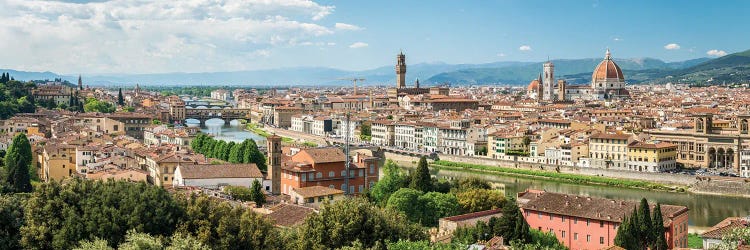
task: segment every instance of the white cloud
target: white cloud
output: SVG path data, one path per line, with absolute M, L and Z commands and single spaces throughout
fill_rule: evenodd
M 49 70 L 65 73 L 91 72 L 106 73 L 125 73 L 186 72 L 247 69 L 251 63 L 262 66 L 262 61 L 253 61 L 254 58 L 268 57 L 272 47 L 296 45 L 335 33 L 335 28 L 327 27 L 317 22 L 332 13 L 335 7 L 304 0 L 222 0 L 160 1 L 118 0 L 100 1 L 83 4 L 53 1 L 2 0 L 0 8 L 4 10 L 0 17 L 0 37 L 14 37 L 0 42 L 0 51 L 4 51 L 0 61 L 0 66 L 24 70 L 44 71 Z
M 350 45 L 349 44 L 349 48 L 361 48 L 368 47 L 369 45 L 369 44 L 362 42 L 356 42 L 354 43 Z
M 706 52 L 707 55 L 717 57 L 721 57 L 727 55 L 726 51 L 713 49 Z
M 327 45 L 330 46 L 334 46 L 337 44 L 334 42 L 328 42 Z
M 503 53 L 498 53 L 497 56 L 500 57 L 504 57 L 507 55 Z
M 664 48 L 668 50 L 676 50 L 680 49 L 680 45 L 679 45 L 675 43 L 671 43 L 664 46 Z
M 528 45 L 523 45 L 519 47 L 519 50 L 522 51 L 530 51 L 533 49 Z
M 335 23 L 335 28 L 339 30 L 361 30 L 364 29 L 360 27 L 355 25 L 343 23 Z
M 618 37 L 613 38 L 614 41 L 622 41 L 622 39 Z

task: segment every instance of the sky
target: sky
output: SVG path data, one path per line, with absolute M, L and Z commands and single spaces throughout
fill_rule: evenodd
M 746 16 L 750 1 L 737 0 L 711 1 L 644 0 L 640 1 L 579 0 L 560 1 L 526 0 L 511 1 L 385 0 L 371 1 L 349 0 L 332 1 L 274 0 L 95 0 L 40 1 L 36 0 L 0 0 L 0 68 L 33 71 L 48 71 L 67 74 L 118 74 L 184 72 L 216 72 L 296 67 L 327 67 L 350 70 L 364 70 L 394 64 L 396 54 L 402 50 L 407 56 L 407 63 L 483 63 L 501 61 L 533 61 L 603 57 L 606 48 L 610 48 L 615 59 L 649 57 L 670 61 L 679 61 L 703 57 L 715 57 L 750 49 L 750 33 L 745 32 Z

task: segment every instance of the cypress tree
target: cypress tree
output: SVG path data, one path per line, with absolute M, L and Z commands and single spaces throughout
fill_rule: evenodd
M 641 239 L 644 248 L 650 245 L 655 240 L 653 232 L 650 209 L 647 201 L 644 197 L 640 203 L 640 207 L 638 212 L 639 216 L 639 231 L 640 233 L 638 238 Z
M 417 168 L 415 172 L 412 176 L 412 179 L 410 184 L 410 188 L 418 190 L 424 192 L 428 192 L 432 191 L 432 182 L 427 163 L 426 157 L 422 156 L 419 161 Z
M 30 171 L 32 159 L 31 147 L 29 141 L 24 133 L 18 133 L 13 139 L 12 143 L 8 149 L 4 161 L 6 169 L 5 183 L 12 192 L 30 192 L 32 188 L 30 181 Z
M 244 143 L 237 143 L 239 144 L 234 144 L 230 150 L 230 155 L 229 153 L 228 161 L 231 163 L 241 163 L 243 148 L 242 148 Z
M 531 236 L 529 226 L 525 220 L 515 200 L 515 199 L 510 198 L 503 208 L 503 214 L 499 221 L 493 227 L 493 231 L 499 232 L 502 237 L 508 242 L 515 241 L 519 241 L 522 243 L 527 243 L 531 241 Z
M 124 104 L 124 98 L 122 93 L 122 89 L 120 87 L 118 91 L 118 96 L 117 103 L 118 105 L 123 106 Z
M 666 241 L 665 234 L 665 229 L 663 225 L 663 218 L 660 207 L 660 203 L 659 205 L 658 202 L 654 209 L 652 219 L 652 230 L 653 234 L 652 238 L 654 239 L 653 244 L 650 245 L 650 249 L 655 250 L 668 250 L 668 245 Z
M 265 203 L 266 199 L 265 195 L 262 190 L 262 188 L 260 183 L 257 179 L 253 181 L 251 188 L 251 196 L 252 200 L 256 203 L 256 207 L 260 207 Z
M 614 244 L 623 248 L 628 249 L 639 249 L 635 242 L 636 240 L 633 233 L 632 226 L 632 222 L 631 217 L 626 217 L 623 218 L 622 222 L 618 228 L 616 236 L 614 240 Z
M 232 149 L 235 147 L 236 143 L 232 141 L 232 142 L 227 143 L 223 149 L 222 150 L 222 160 L 227 161 L 229 161 L 229 159 Z

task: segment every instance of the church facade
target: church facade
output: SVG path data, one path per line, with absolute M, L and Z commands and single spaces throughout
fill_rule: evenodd
M 623 99 L 629 98 L 629 94 L 625 87 L 625 78 L 620 67 L 613 61 L 609 49 L 607 49 L 605 57 L 598 65 L 592 73 L 592 79 L 590 85 L 568 85 L 565 80 L 559 80 L 555 83 L 554 74 L 554 64 L 550 61 L 543 64 L 543 73 L 536 79 L 532 80 L 528 86 L 527 97 L 543 102 L 582 100 L 600 100 Z

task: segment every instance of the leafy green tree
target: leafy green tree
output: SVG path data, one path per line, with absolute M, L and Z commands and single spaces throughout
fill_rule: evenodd
M 427 235 L 418 224 L 411 223 L 401 214 L 392 210 L 380 208 L 361 198 L 351 198 L 338 201 L 331 204 L 324 204 L 318 213 L 313 213 L 299 229 L 299 238 L 295 249 L 334 249 L 346 246 L 350 246 L 355 242 L 359 242 L 362 248 L 369 248 L 375 246 L 385 246 L 387 242 L 396 242 L 400 240 L 418 241 L 427 239 Z
M 418 223 L 421 223 L 421 219 L 423 218 L 422 213 L 424 209 L 418 198 L 424 193 L 420 191 L 410 188 L 401 188 L 390 196 L 386 205 L 386 209 L 387 208 L 402 212 L 406 217 L 410 221 Z
M 21 249 L 20 242 L 21 238 L 20 233 L 20 229 L 24 223 L 24 216 L 23 201 L 19 196 L 11 195 L 0 195 L 0 245 L 7 249 Z
M 244 148 L 243 148 L 245 144 L 244 142 L 242 143 L 235 144 L 231 147 L 228 159 L 229 163 L 242 163 L 242 159 L 244 158 Z
M 179 233 L 174 233 L 170 239 L 170 245 L 164 250 L 211 250 L 207 245 L 193 237 L 188 235 L 184 235 Z
M 144 233 L 139 233 L 134 230 L 129 230 L 125 238 L 125 242 L 121 243 L 118 247 L 118 250 L 162 250 L 164 247 L 164 243 L 160 238 L 154 237 L 148 234 Z
M 251 190 L 251 194 L 252 200 L 256 203 L 256 207 L 262 207 L 262 205 L 266 203 L 266 198 L 265 194 L 262 189 L 262 186 L 258 180 L 254 180 L 250 189 Z
M 360 125 L 360 135 L 363 136 L 371 136 L 371 124 L 367 123 L 362 123 L 364 124 Z
M 31 146 L 25 134 L 23 133 L 19 133 L 14 138 L 5 156 L 4 163 L 6 172 L 4 180 L 5 185 L 13 192 L 31 192 L 32 188 L 30 180 L 31 176 L 30 169 L 33 169 L 31 164 L 32 158 Z
M 101 101 L 97 99 L 93 98 L 87 98 L 85 103 L 83 106 L 85 112 L 94 112 L 109 113 L 113 113 L 116 109 L 116 107 L 111 103 L 105 101 Z
M 403 174 L 396 163 L 391 160 L 387 160 L 383 167 L 383 176 L 370 190 L 370 196 L 373 200 L 375 202 L 382 205 L 385 205 L 389 198 L 391 194 L 392 194 L 401 188 L 407 186 L 409 182 L 406 175 Z
M 257 167 L 261 170 L 266 170 L 267 168 L 266 164 L 266 160 L 264 156 L 258 149 L 258 147 L 255 141 L 251 139 L 247 139 L 248 143 L 246 148 L 245 149 L 244 158 L 244 163 L 255 163 Z
M 411 182 L 409 187 L 423 192 L 428 192 L 432 191 L 432 182 L 427 163 L 426 157 L 422 156 L 419 161 L 416 171 L 413 173 Z
M 457 181 L 456 186 L 458 190 L 480 189 L 491 189 L 491 187 L 489 183 L 477 177 L 470 177 L 466 178 L 463 178 Z
M 651 244 L 650 249 L 655 250 L 664 250 L 668 249 L 668 245 L 665 236 L 665 231 L 662 212 L 661 211 L 660 204 L 657 203 L 654 209 L 652 217 L 652 232 L 653 234 L 652 239 L 654 239 L 653 243 Z
M 118 91 L 117 104 L 120 106 L 124 106 L 124 98 L 122 92 L 122 88 L 119 88 Z
M 107 241 L 99 238 L 94 239 L 90 241 L 91 240 L 84 240 L 79 243 L 78 247 L 73 248 L 73 250 L 115 250 L 115 249 L 109 246 Z
M 463 245 L 459 244 L 432 243 L 426 240 L 420 241 L 414 241 L 400 240 L 396 242 L 391 242 L 387 243 L 387 249 L 392 250 L 446 250 L 463 249 L 467 248 Z
M 644 197 L 640 202 L 640 206 L 638 210 L 639 214 L 639 231 L 640 233 L 638 238 L 644 242 L 642 244 L 644 249 L 650 245 L 655 241 L 653 225 L 651 218 L 651 212 L 647 201 Z
M 501 192 L 495 190 L 481 189 L 472 188 L 467 190 L 457 192 L 456 195 L 458 203 L 461 207 L 463 212 L 468 213 L 481 211 L 499 208 L 503 207 L 506 203 L 506 199 Z
M 453 194 L 449 194 L 434 192 L 429 192 L 418 197 L 418 202 L 423 209 L 421 223 L 426 226 L 437 226 L 440 218 L 456 215 L 460 213 L 461 208 L 456 198 Z
M 233 198 L 242 201 L 249 201 L 253 200 L 253 198 L 252 193 L 250 188 L 243 186 L 228 186 L 224 187 L 224 192 L 231 196 Z
M 57 182 L 43 183 L 32 193 L 25 206 L 25 223 L 21 230 L 21 243 L 24 249 L 69 249 L 82 240 L 103 239 L 113 246 L 123 242 L 126 232 L 131 229 L 157 236 L 171 235 L 177 222 L 182 218 L 182 211 L 169 193 L 162 188 L 141 183 L 133 183 L 121 181 L 110 181 L 106 182 L 83 180 L 75 178 L 66 181 L 64 185 Z
M 750 227 L 744 227 L 740 228 L 736 228 L 727 234 L 723 237 L 721 242 L 718 246 L 712 249 L 726 250 L 724 249 L 738 249 L 740 243 L 745 243 L 750 242 Z

